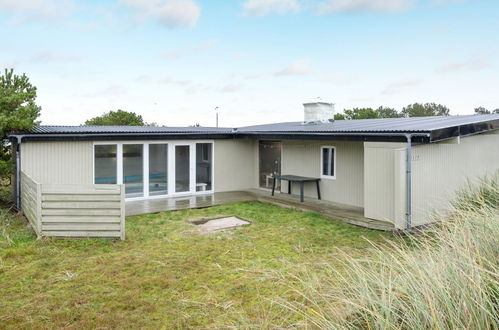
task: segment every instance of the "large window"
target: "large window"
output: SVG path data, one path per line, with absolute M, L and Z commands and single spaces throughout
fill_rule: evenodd
M 321 147 L 321 178 L 335 179 L 336 177 L 336 154 L 335 147 L 326 146 L 322 146 L 324 147 Z
M 168 144 L 149 144 L 149 195 L 151 196 L 164 195 L 168 194 Z
M 117 178 L 117 145 L 95 145 L 94 152 L 94 184 L 114 184 L 118 183 Z
M 144 188 L 143 175 L 143 144 L 123 144 L 123 182 L 125 185 L 125 191 L 126 197 L 142 197 Z
M 212 190 L 212 143 L 196 143 L 196 191 L 207 191 Z
M 142 198 L 197 194 L 213 192 L 214 188 L 213 168 L 214 162 L 214 149 L 213 142 L 201 140 L 203 141 L 167 141 L 98 143 L 94 144 L 94 184 L 124 184 L 125 198 Z

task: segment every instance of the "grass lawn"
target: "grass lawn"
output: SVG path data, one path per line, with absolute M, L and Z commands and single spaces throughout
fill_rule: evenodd
M 64 240 L 46 239 L 38 240 L 22 219 L 0 210 L 0 328 L 127 328 L 163 328 L 284 327 L 299 318 L 299 314 L 282 314 L 285 310 L 274 301 L 278 298 L 303 299 L 289 285 L 281 284 L 278 274 L 289 274 L 297 267 L 305 265 L 320 272 L 321 265 L 333 262 L 341 253 L 338 248 L 347 253 L 345 257 L 367 255 L 370 245 L 365 238 L 375 242 L 393 238 L 389 234 L 357 227 L 323 217 L 318 214 L 291 210 L 256 202 L 248 202 L 195 210 L 191 210 L 127 217 L 127 238 L 124 242 L 99 239 Z M 188 220 L 233 214 L 250 221 L 251 225 L 237 229 L 205 235 L 199 234 Z

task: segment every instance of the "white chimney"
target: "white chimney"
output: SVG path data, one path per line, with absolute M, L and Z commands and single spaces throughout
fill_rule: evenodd
M 304 123 L 319 123 L 332 122 L 334 117 L 334 104 L 325 102 L 312 102 L 308 103 L 304 103 Z

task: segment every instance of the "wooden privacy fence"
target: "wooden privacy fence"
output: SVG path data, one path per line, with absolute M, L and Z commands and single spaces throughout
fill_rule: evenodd
M 44 236 L 63 237 L 96 237 L 125 238 L 125 214 L 124 191 L 123 185 L 100 184 L 75 185 L 59 184 L 39 184 L 22 171 L 21 176 L 21 208 L 39 238 Z

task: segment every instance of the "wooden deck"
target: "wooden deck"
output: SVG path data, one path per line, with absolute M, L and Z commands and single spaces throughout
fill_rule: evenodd
M 321 200 L 306 197 L 303 203 L 299 201 L 299 196 L 277 193 L 273 197 L 269 191 L 255 189 L 244 191 L 239 191 L 216 193 L 207 195 L 178 197 L 137 201 L 130 201 L 126 202 L 126 216 L 154 213 L 165 211 L 207 207 L 238 202 L 257 201 L 268 203 L 288 208 L 317 212 L 327 217 L 341 220 L 348 223 L 369 228 L 388 231 L 395 229 L 392 223 L 365 218 L 363 215 L 363 208 L 353 207 Z

